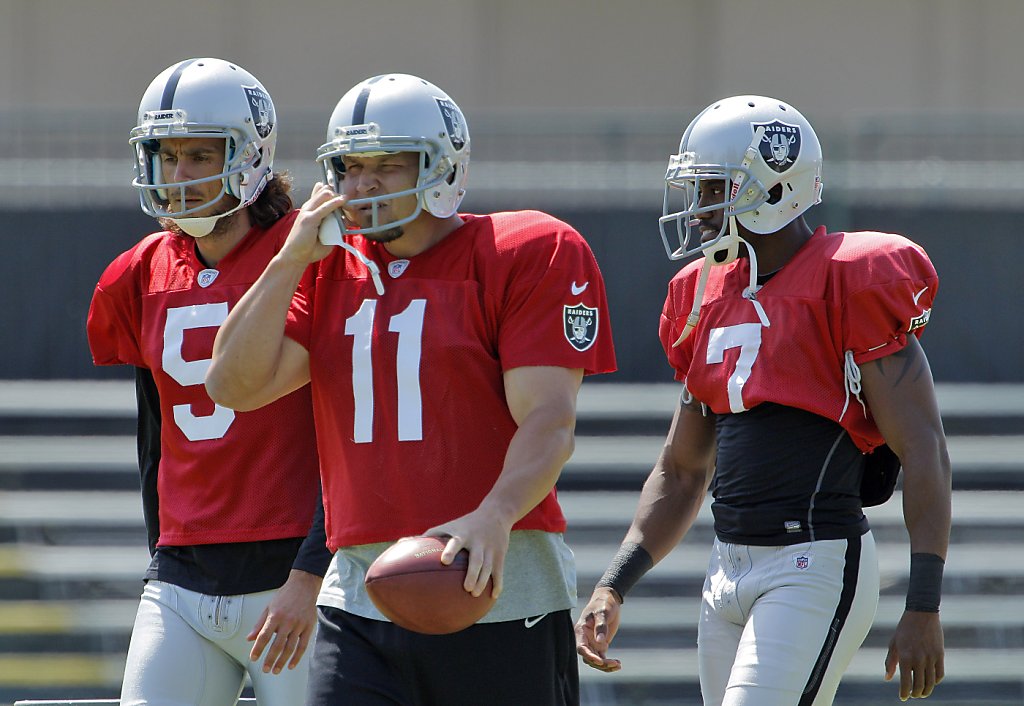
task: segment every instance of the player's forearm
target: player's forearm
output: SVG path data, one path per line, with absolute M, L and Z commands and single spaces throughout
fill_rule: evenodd
M 903 508 L 905 521 L 910 539 L 911 553 L 931 553 L 945 559 L 947 553 L 951 523 L 951 467 L 943 436 L 939 431 L 934 437 L 906 445 L 901 451 L 904 478 L 903 485 Z
M 233 309 L 219 330 L 214 344 L 212 362 L 206 377 L 206 385 L 211 398 L 217 403 L 237 409 L 251 408 L 265 402 L 265 393 L 273 384 L 281 360 L 286 316 L 292 297 L 305 269 L 304 265 L 283 258 L 279 255 L 272 259 L 265 271 Z
M 656 563 L 666 556 L 683 538 L 695 519 L 706 494 L 713 472 L 715 460 L 715 421 L 713 416 L 706 416 L 699 402 L 683 402 L 678 406 L 660 455 L 642 490 L 640 501 L 631 526 L 624 540 L 624 544 L 633 543 L 641 545 Z
M 663 456 L 645 482 L 633 521 L 623 541 L 642 545 L 656 564 L 680 542 L 695 520 L 705 496 L 710 473 L 696 467 L 684 473 L 672 467 Z
M 511 526 L 541 502 L 555 485 L 562 469 L 573 453 L 575 442 L 575 413 L 571 407 L 552 406 L 532 412 L 520 425 L 509 444 L 502 472 L 491 491 L 481 503 L 481 508 L 493 513 Z

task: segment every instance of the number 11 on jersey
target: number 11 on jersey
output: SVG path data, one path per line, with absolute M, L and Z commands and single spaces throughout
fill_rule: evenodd
M 398 334 L 396 369 L 398 405 L 398 441 L 422 441 L 422 403 L 420 381 L 423 324 L 426 306 L 426 299 L 413 299 L 405 310 L 391 317 L 388 326 L 389 332 Z M 353 337 L 352 364 L 352 377 L 354 408 L 353 438 L 356 443 L 369 443 L 373 441 L 374 398 L 372 346 L 377 299 L 365 299 L 355 314 L 345 321 L 345 334 Z

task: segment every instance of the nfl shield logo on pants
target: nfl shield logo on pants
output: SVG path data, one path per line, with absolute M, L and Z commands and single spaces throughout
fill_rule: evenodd
M 563 312 L 564 331 L 567 341 L 577 350 L 582 352 L 590 348 L 596 339 L 598 327 L 598 309 L 587 307 L 581 303 L 576 305 L 565 305 Z

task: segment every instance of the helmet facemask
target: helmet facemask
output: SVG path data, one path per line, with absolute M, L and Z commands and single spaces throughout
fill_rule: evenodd
M 663 214 L 659 221 L 661 236 L 669 259 L 676 261 L 702 252 L 712 265 L 723 265 L 734 261 L 738 255 L 741 238 L 736 224 L 737 216 L 754 211 L 770 199 L 769 192 L 750 169 L 757 152 L 757 144 L 763 136 L 763 129 L 758 129 L 740 164 L 696 164 L 697 155 L 693 152 L 683 152 L 671 156 L 666 174 L 663 202 Z M 700 215 L 719 211 L 723 213 L 722 225 L 716 237 L 701 243 L 701 234 L 698 227 L 701 222 Z M 724 183 L 723 200 L 701 204 L 703 192 L 708 182 Z M 673 249 L 667 228 L 673 226 L 678 247 Z M 679 202 L 677 195 L 681 192 L 685 199 L 680 209 L 673 206 Z
M 393 229 L 412 222 L 425 210 L 438 217 L 446 217 L 454 213 L 455 205 L 447 209 L 438 200 L 456 184 L 455 167 L 438 142 L 429 139 L 404 136 L 380 136 L 380 127 L 375 122 L 363 125 L 339 126 L 334 129 L 335 138 L 318 149 L 317 162 L 322 166 L 327 184 L 337 193 L 342 193 L 345 170 L 343 157 L 347 155 L 360 155 L 369 157 L 406 152 L 417 153 L 419 161 L 416 185 L 409 189 L 391 193 L 348 200 L 344 207 L 357 208 L 367 205 L 371 206 L 371 226 L 359 227 L 350 222 L 345 222 L 344 235 L 365 235 Z M 381 223 L 377 214 L 380 203 L 416 194 L 416 205 L 412 213 L 397 220 Z
M 328 123 L 325 142 L 317 151 L 317 161 L 322 165 L 327 183 L 338 193 L 342 193 L 345 170 L 342 158 L 347 155 L 379 156 L 383 154 L 408 152 L 419 155 L 419 169 L 414 188 L 397 192 L 352 199 L 342 208 L 370 206 L 370 225 L 363 228 L 353 223 L 345 223 L 343 235 L 369 234 L 389 230 L 410 222 L 425 212 L 443 220 L 455 214 L 465 194 L 470 154 L 470 138 L 468 124 L 455 102 L 438 87 L 423 79 L 406 74 L 382 74 L 365 80 L 347 91 L 338 102 Z M 387 223 L 380 223 L 378 208 L 382 203 L 407 196 L 416 196 L 416 205 L 413 214 Z

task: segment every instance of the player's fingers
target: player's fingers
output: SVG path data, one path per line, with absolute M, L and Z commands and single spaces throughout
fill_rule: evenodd
M 297 630 L 295 621 L 278 622 L 263 665 L 263 671 L 268 672 L 272 670 L 278 673 L 285 667 L 296 642 L 295 635 Z
M 329 196 L 328 194 L 332 193 L 323 182 L 316 182 L 311 191 L 309 198 L 304 202 L 300 208 L 301 211 L 312 211 Z
M 276 674 L 280 673 L 285 667 L 294 648 L 294 642 L 291 633 L 286 633 L 278 632 L 269 652 L 263 668 L 264 672 L 268 672 L 272 671 Z
M 271 642 L 275 632 L 273 628 L 268 627 L 264 627 L 256 638 L 250 653 L 250 660 L 254 662 L 258 661 L 267 647 Z M 267 656 L 268 660 L 270 656 L 268 652 Z
M 901 660 L 899 665 L 900 679 L 899 697 L 903 702 L 909 698 L 913 688 L 913 671 L 909 662 Z
M 245 639 L 248 641 L 256 640 L 258 635 L 266 623 L 269 611 L 269 608 L 265 608 Z
M 936 661 L 935 666 L 935 684 L 941 683 L 945 676 L 944 669 L 944 656 L 940 656 Z
M 926 678 L 927 669 L 924 664 L 919 662 L 911 668 L 912 676 L 912 685 L 910 695 L 911 698 L 921 698 L 924 694 L 926 682 Z
M 577 623 L 574 630 L 576 637 L 577 653 L 589 663 L 603 662 L 608 643 L 598 640 L 596 632 L 597 618 L 594 612 L 586 611 Z
M 474 597 L 480 596 L 486 588 L 487 584 L 493 573 L 493 563 L 489 552 L 483 552 L 483 556 L 480 556 L 481 552 L 471 552 L 467 575 L 464 586 Z
M 447 565 L 451 564 L 460 550 L 464 548 L 465 543 L 462 537 L 454 535 L 449 535 L 445 548 L 442 553 L 440 559 L 443 564 Z M 471 555 L 470 560 L 471 566 L 473 557 Z
M 601 665 L 596 667 L 598 669 L 605 672 L 615 672 L 621 670 L 621 662 L 617 659 L 604 659 Z
M 299 636 L 296 646 L 288 665 L 288 669 L 293 669 L 298 666 L 308 646 L 309 640 L 309 631 L 303 631 Z
M 503 590 L 503 577 L 504 573 L 503 568 L 503 562 L 496 562 L 492 570 L 491 577 L 493 580 L 493 587 L 491 592 L 492 596 L 496 599 L 500 596 Z
M 894 677 L 898 663 L 896 654 L 891 644 L 890 646 L 884 662 L 885 676 L 885 681 L 890 681 Z
M 930 664 L 923 669 L 923 686 L 919 696 L 922 698 L 926 698 L 932 694 L 936 683 L 935 669 L 934 664 Z
M 621 664 L 620 660 L 607 658 L 585 645 L 577 645 L 577 654 L 583 659 L 584 663 L 593 668 L 606 672 L 613 672 L 621 669 Z

